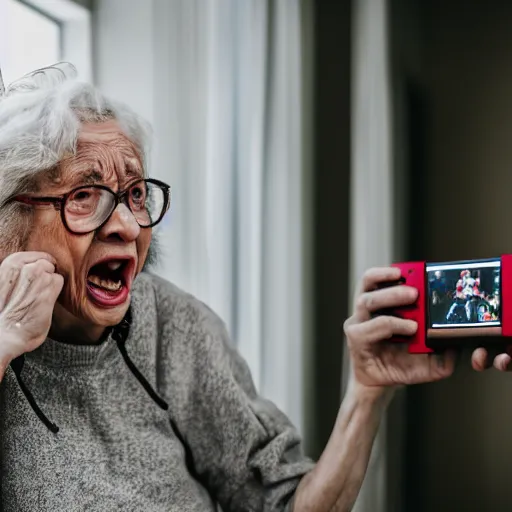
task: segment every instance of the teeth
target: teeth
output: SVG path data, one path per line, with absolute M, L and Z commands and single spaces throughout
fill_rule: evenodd
M 120 289 L 122 284 L 121 281 L 114 282 L 110 280 L 106 281 L 102 280 L 101 283 L 101 287 L 102 287 L 110 291 L 117 291 Z
M 115 282 L 111 280 L 104 280 L 99 278 L 98 276 L 93 275 L 89 277 L 88 281 L 97 286 L 105 289 L 109 291 L 118 291 L 121 287 L 123 282 L 119 281 Z
M 100 278 L 94 275 L 90 276 L 89 276 L 88 280 L 93 284 L 98 285 L 96 286 L 101 286 L 101 282 Z
M 122 263 L 119 261 L 111 261 L 107 263 L 107 265 L 109 269 L 114 271 L 118 269 L 121 265 Z

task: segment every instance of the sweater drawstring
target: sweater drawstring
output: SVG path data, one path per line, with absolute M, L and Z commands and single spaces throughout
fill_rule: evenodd
M 116 342 L 118 348 L 127 366 L 135 377 L 146 391 L 151 398 L 158 406 L 164 410 L 168 410 L 168 405 L 155 391 L 137 368 L 129 356 L 126 349 L 126 340 L 127 340 L 131 322 L 131 308 L 130 308 L 122 322 L 118 325 L 112 335 L 113 338 Z
M 132 361 L 129 357 L 126 349 L 125 342 L 120 340 L 116 340 L 117 345 L 120 352 L 126 364 L 132 373 L 153 400 L 158 406 L 164 410 L 168 410 L 168 404 L 159 396 L 140 372 Z
M 131 311 L 129 309 L 124 319 L 112 332 L 112 337 L 115 341 L 126 365 L 151 398 L 158 406 L 164 410 L 168 410 L 168 405 L 155 391 L 137 368 L 129 356 L 126 349 L 126 342 L 128 335 L 131 322 Z M 59 427 L 49 420 L 39 407 L 32 394 L 23 381 L 21 375 L 25 361 L 25 355 L 23 354 L 12 361 L 10 365 L 17 379 L 18 384 L 32 409 L 41 421 L 51 432 L 55 434 L 59 432 Z
M 10 365 L 17 379 L 18 384 L 20 388 L 27 400 L 33 410 L 38 417 L 52 433 L 56 433 L 59 431 L 59 427 L 50 421 L 44 413 L 42 412 L 30 391 L 26 386 L 21 377 L 21 373 L 25 362 L 25 355 L 23 354 L 12 361 Z

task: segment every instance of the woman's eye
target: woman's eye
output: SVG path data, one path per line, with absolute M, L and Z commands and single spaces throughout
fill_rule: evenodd
M 145 197 L 143 190 L 140 188 L 133 188 L 131 192 L 132 199 L 137 200 L 135 201 L 140 202 L 144 201 L 144 195 Z
M 91 211 L 95 207 L 98 202 L 99 198 L 99 192 L 91 189 L 85 189 L 74 192 L 69 198 L 66 204 L 67 211 L 78 212 L 82 213 Z
M 90 195 L 89 192 L 85 191 L 82 191 L 78 192 L 73 196 L 73 200 L 76 201 L 83 201 L 89 199 Z

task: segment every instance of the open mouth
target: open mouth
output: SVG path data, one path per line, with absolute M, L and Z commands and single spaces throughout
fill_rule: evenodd
M 98 305 L 104 307 L 112 307 L 117 306 L 123 303 L 127 300 L 129 293 L 133 276 L 134 262 L 132 259 L 119 259 L 111 258 L 102 261 L 91 267 L 87 276 L 87 288 L 90 299 Z

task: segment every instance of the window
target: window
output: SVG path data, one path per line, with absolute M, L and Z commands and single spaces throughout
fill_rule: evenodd
M 72 63 L 77 67 L 80 79 L 91 82 L 92 76 L 91 28 L 91 14 L 89 10 L 72 0 L 0 0 L 0 63 L 4 80 L 6 85 L 32 71 L 64 60 Z
M 59 22 L 36 10 L 32 7 L 18 0 L 5 0 L 6 17 L 8 22 L 6 28 L 6 39 L 4 49 L 5 54 L 2 59 L 2 71 L 5 83 L 7 84 L 29 72 L 44 66 L 53 64 L 61 60 L 61 27 Z

